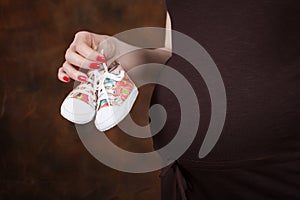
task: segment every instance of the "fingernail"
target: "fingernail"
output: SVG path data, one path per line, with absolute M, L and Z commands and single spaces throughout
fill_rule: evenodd
M 106 56 L 99 55 L 101 56 L 99 56 L 95 59 L 100 62 L 105 63 L 107 61 L 105 57 Z
M 96 63 L 91 63 L 89 67 L 92 69 L 99 69 L 100 68 L 100 64 Z
M 69 82 L 70 80 L 71 79 L 67 76 L 64 76 L 63 79 L 64 81 Z
M 78 75 L 78 80 L 85 82 L 87 79 L 87 77 L 82 75 L 80 75 L 79 77 Z

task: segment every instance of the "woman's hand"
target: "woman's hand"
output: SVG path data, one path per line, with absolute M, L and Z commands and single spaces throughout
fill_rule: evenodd
M 65 61 L 58 71 L 58 79 L 64 82 L 68 82 L 72 79 L 82 82 L 86 82 L 88 76 L 84 73 L 79 71 L 80 68 L 85 69 L 96 69 L 100 68 L 100 64 L 105 62 L 109 65 L 114 59 L 118 59 L 122 64 L 125 70 L 127 71 L 134 67 L 142 64 L 153 63 L 164 63 L 170 58 L 171 54 L 170 50 L 172 49 L 167 47 L 163 48 L 149 49 L 141 48 L 131 45 L 116 38 L 105 35 L 101 35 L 92 33 L 86 31 L 82 31 L 75 34 L 75 37 L 69 48 L 67 50 L 65 56 Z M 99 51 L 103 49 L 104 51 L 104 55 L 101 55 Z
M 100 35 L 84 31 L 79 31 L 81 32 L 76 33 L 73 41 L 70 46 L 66 51 L 65 56 L 65 61 L 58 71 L 58 79 L 64 82 L 68 82 L 72 79 L 83 82 L 87 81 L 87 75 L 84 73 L 79 71 L 79 68 L 86 69 L 96 69 L 100 68 L 100 63 L 106 62 L 107 60 L 106 58 L 111 56 L 113 49 L 110 48 L 109 50 L 105 49 L 105 55 L 102 55 L 98 52 L 96 50 L 101 42 L 106 40 L 109 36 L 104 35 Z

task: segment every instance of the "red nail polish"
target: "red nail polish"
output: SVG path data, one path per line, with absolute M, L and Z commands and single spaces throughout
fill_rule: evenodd
M 99 69 L 100 68 L 100 64 L 96 63 L 91 63 L 89 67 L 92 69 Z
M 67 76 L 64 76 L 63 79 L 64 81 L 69 82 L 70 80 L 71 79 Z
M 88 78 L 82 75 L 80 75 L 79 77 L 78 75 L 78 80 L 85 82 L 86 82 L 87 79 Z
M 107 62 L 106 58 L 104 58 L 106 57 L 101 55 L 97 57 L 96 60 L 103 63 Z

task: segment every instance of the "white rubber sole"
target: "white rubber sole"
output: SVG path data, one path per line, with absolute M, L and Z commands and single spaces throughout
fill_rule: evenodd
M 70 98 L 66 98 L 61 106 L 61 115 L 66 119 L 74 123 L 79 124 L 85 124 L 89 122 L 94 118 L 95 114 L 95 109 L 94 109 L 90 106 L 87 104 L 79 100 Z
M 116 106 L 112 107 L 112 106 L 105 107 L 99 110 L 97 113 L 95 121 L 95 125 L 97 129 L 101 131 L 105 131 L 110 129 L 115 126 L 123 120 L 129 113 L 138 95 L 138 91 L 136 87 L 131 91 L 131 92 L 127 99 L 123 102 L 122 106 Z

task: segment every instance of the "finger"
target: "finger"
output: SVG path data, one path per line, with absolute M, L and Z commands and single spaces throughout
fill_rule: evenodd
M 70 78 L 64 71 L 62 67 L 61 66 L 58 70 L 58 79 L 63 82 L 67 83 L 70 82 Z
M 81 55 L 87 59 L 89 60 L 101 62 L 106 62 L 106 60 L 105 56 L 101 54 L 102 53 L 96 51 L 98 44 L 95 44 L 96 40 L 97 40 L 93 34 L 89 33 L 90 32 L 81 31 L 76 34 L 75 37 L 73 44 L 75 45 L 71 46 Z
M 102 35 L 102 40 L 98 43 L 97 47 L 97 51 L 100 52 L 102 50 L 104 50 L 104 52 L 106 60 L 108 60 L 112 58 L 116 55 L 116 49 L 117 41 L 114 37 L 110 37 Z
M 76 51 L 81 55 L 87 59 L 93 61 L 97 61 L 102 63 L 106 63 L 107 62 L 106 57 L 99 52 L 98 52 L 90 47 L 85 43 L 80 43 L 75 46 Z
M 93 61 L 87 59 L 83 57 L 74 51 L 70 48 L 69 48 L 66 53 L 65 56 L 66 61 L 72 65 L 82 68 L 87 69 L 99 69 L 101 67 L 100 64 L 100 63 Z
M 71 78 L 78 81 L 82 82 L 86 82 L 87 80 L 87 75 L 82 72 L 79 71 L 73 66 L 66 61 L 66 63 L 65 61 L 62 67 L 63 71 Z

